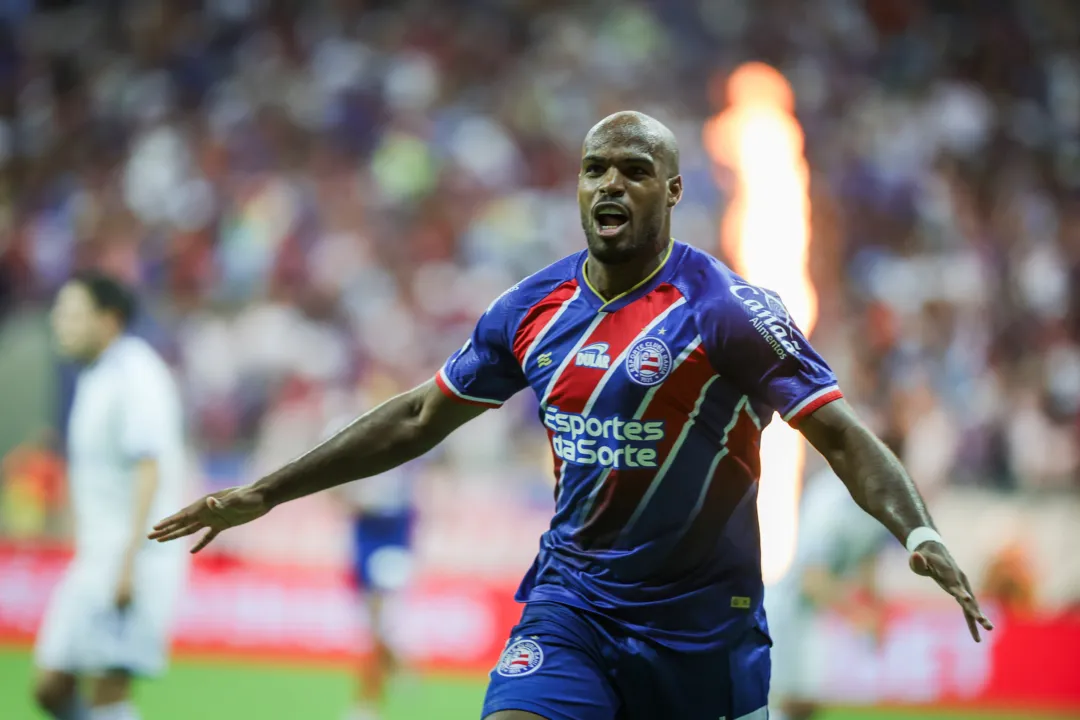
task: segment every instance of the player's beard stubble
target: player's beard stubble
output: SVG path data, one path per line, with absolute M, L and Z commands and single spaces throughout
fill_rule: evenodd
M 642 260 L 662 252 L 667 245 L 668 239 L 663 237 L 664 220 L 662 215 L 645 218 L 634 216 L 620 235 L 612 238 L 605 238 L 598 235 L 591 209 L 583 209 L 581 211 L 581 222 L 590 255 L 605 265 L 616 266 L 636 260 Z

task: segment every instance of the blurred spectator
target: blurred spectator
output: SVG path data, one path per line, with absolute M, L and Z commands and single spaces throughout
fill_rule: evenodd
M 1004 609 L 1012 613 L 1023 614 L 1029 613 L 1036 609 L 1035 583 L 1028 554 L 1019 546 L 1008 546 L 998 553 L 987 570 L 979 596 L 985 602 L 993 602 L 998 604 Z
M 0 100 L 0 305 L 41 303 L 77 267 L 100 264 L 139 283 L 158 324 L 156 341 L 174 346 L 196 442 L 209 467 L 267 468 L 306 447 L 341 408 L 335 398 L 364 392 L 386 375 L 402 388 L 426 378 L 465 337 L 483 307 L 520 277 L 581 246 L 573 189 L 580 139 L 591 124 L 609 112 L 630 107 L 654 113 L 675 129 L 683 146 L 686 195 L 675 216 L 676 237 L 714 250 L 723 198 L 699 137 L 710 108 L 709 85 L 745 59 L 766 59 L 792 80 L 813 178 L 815 263 L 824 316 L 818 342 L 841 369 L 849 394 L 902 438 L 918 481 L 1046 491 L 1077 488 L 1080 435 L 1080 6 L 1064 0 L 977 2 L 850 0 L 670 3 L 648 0 L 620 3 L 513 0 L 282 3 L 270 0 L 205 4 L 156 0 L 142 3 L 86 4 L 0 6 Z M 462 466 L 537 457 L 544 434 L 515 432 L 536 410 L 527 398 L 490 422 L 490 442 L 453 442 L 443 457 Z
M 64 500 L 64 463 L 50 447 L 46 438 L 18 446 L 6 455 L 0 463 L 0 522 L 10 536 L 16 539 L 36 538 L 55 531 L 57 524 L 56 520 Z

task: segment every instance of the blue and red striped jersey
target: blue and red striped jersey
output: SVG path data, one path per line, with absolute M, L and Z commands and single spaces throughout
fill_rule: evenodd
M 766 632 L 756 502 L 761 431 L 775 411 L 791 424 L 841 395 L 833 372 L 796 327 L 777 295 L 747 282 L 714 257 L 674 240 L 660 268 L 634 289 L 607 302 L 589 286 L 584 270 L 587 252 L 571 255 L 515 285 L 492 303 L 463 347 L 448 359 L 435 381 L 451 398 L 495 408 L 527 386 L 536 393 L 556 464 L 555 512 L 535 561 L 518 590 L 518 601 L 556 601 L 602 615 L 671 648 L 684 651 L 712 649 L 755 624 Z

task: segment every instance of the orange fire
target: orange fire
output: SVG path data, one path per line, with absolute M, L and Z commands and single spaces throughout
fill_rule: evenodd
M 790 84 L 777 70 L 759 62 L 741 65 L 729 78 L 725 87 L 729 106 L 706 123 L 703 133 L 705 147 L 717 165 L 730 171 L 718 180 L 729 184 L 733 197 L 722 223 L 721 246 L 736 271 L 752 282 L 781 294 L 792 317 L 807 335 L 813 330 L 818 314 L 817 296 L 808 272 L 810 228 L 809 172 L 803 152 L 805 135 L 793 114 L 794 96 Z M 785 575 L 794 557 L 799 502 L 806 447 L 798 432 L 783 423 L 773 423 L 762 436 L 762 469 L 758 504 L 762 534 L 762 563 L 766 584 L 774 583 Z

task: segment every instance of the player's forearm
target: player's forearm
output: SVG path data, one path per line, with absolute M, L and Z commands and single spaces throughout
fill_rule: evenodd
M 425 453 L 443 438 L 424 421 L 425 385 L 381 404 L 317 447 L 253 485 L 270 507 L 349 482 L 385 472 Z
M 835 472 L 846 485 L 855 501 L 868 513 L 880 522 L 903 544 L 912 530 L 922 526 L 934 527 L 922 497 L 897 457 L 871 432 L 863 424 L 856 423 L 843 428 L 836 439 L 823 453 Z
M 158 462 L 153 459 L 145 459 L 137 462 L 134 468 L 133 480 L 132 526 L 133 534 L 126 548 L 124 561 L 127 566 L 132 566 L 139 551 L 146 543 L 145 534 L 150 522 L 150 515 L 153 502 L 159 483 L 159 471 Z

